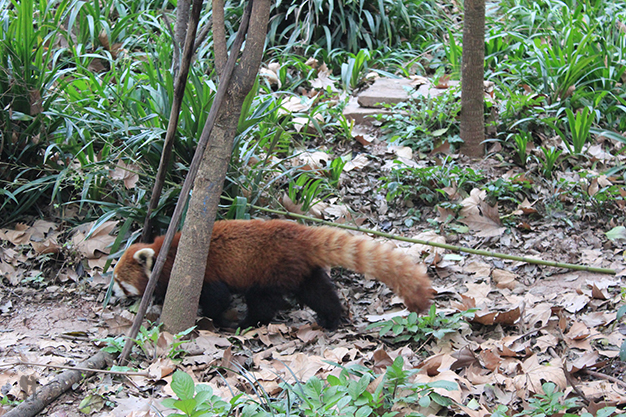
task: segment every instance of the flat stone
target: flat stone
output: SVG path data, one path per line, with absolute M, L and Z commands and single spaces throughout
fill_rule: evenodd
M 381 114 L 389 114 L 391 111 L 383 106 L 388 105 L 393 105 L 420 97 L 435 97 L 442 94 L 450 88 L 458 85 L 460 81 L 447 81 L 448 88 L 435 88 L 429 80 L 424 83 L 424 77 L 421 81 L 404 78 L 395 79 L 391 78 L 379 78 L 368 88 L 362 92 L 355 98 L 351 97 L 348 104 L 344 109 L 343 113 L 346 118 L 353 120 L 358 124 L 371 125 L 375 118 L 374 116 Z
M 422 97 L 435 97 L 441 94 L 450 88 L 458 85 L 460 81 L 447 81 L 448 88 L 436 88 L 429 82 L 419 84 L 417 80 L 404 78 L 400 79 L 384 78 L 379 78 L 368 88 L 358 95 L 358 102 L 360 106 L 370 108 L 383 108 L 385 104 L 392 105 L 407 101 L 412 98 Z
M 407 101 L 410 97 L 410 93 L 415 91 L 414 80 L 403 78 L 399 79 L 385 78 L 379 78 L 368 88 L 358 95 L 358 104 L 363 107 L 372 108 L 382 108 L 384 104 L 395 104 Z
M 376 108 L 368 108 L 360 106 L 356 97 L 351 97 L 343 112 L 344 117 L 350 120 L 354 120 L 355 124 L 372 125 L 372 122 L 376 120 L 375 115 L 382 114 L 390 114 L 390 111 L 386 109 Z

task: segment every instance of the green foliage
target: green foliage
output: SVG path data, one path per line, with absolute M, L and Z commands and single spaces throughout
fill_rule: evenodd
M 437 146 L 445 141 L 453 144 L 458 142 L 459 122 L 458 117 L 461 109 L 460 98 L 460 90 L 456 88 L 450 88 L 435 97 L 420 97 L 390 107 L 392 113 L 379 116 L 379 120 L 383 121 L 384 138 L 393 144 L 409 146 L 418 152 L 430 152 Z
M 59 92 L 58 85 L 67 71 L 60 65 L 58 52 L 47 46 L 56 42 L 60 23 L 67 18 L 69 1 L 63 1 L 56 7 L 50 7 L 47 1 L 38 2 L 1 0 L 0 5 L 0 107 L 0 180 L 5 198 L 0 209 L 3 222 L 8 222 L 30 209 L 42 198 L 50 198 L 56 179 L 54 175 L 50 175 L 50 169 L 56 165 L 55 161 L 45 161 L 44 154 L 55 129 L 62 123 L 62 118 L 48 113 Z
M 566 399 L 561 399 L 564 394 L 558 391 L 556 384 L 549 382 L 542 384 L 544 394 L 538 394 L 528 400 L 529 410 L 526 410 L 522 413 L 516 414 L 515 417 L 529 416 L 536 417 L 541 417 L 552 416 L 556 414 L 564 413 L 570 409 L 576 407 L 577 400 L 572 398 Z
M 411 341 L 417 343 L 423 342 L 432 337 L 439 339 L 443 338 L 446 334 L 458 331 L 466 322 L 465 318 L 473 318 L 475 309 L 472 309 L 454 314 L 448 317 L 445 313 L 437 313 L 435 305 L 432 305 L 427 316 L 419 316 L 413 312 L 406 317 L 394 317 L 392 320 L 370 324 L 367 329 L 380 328 L 379 333 L 381 337 L 390 332 L 394 335 L 393 343 Z
M 218 396 L 214 395 L 211 387 L 204 384 L 195 385 L 193 379 L 185 372 L 178 370 L 173 374 L 171 387 L 178 399 L 169 398 L 162 401 L 163 406 L 181 411 L 184 414 L 173 413 L 168 416 L 184 416 L 195 417 L 217 415 L 226 415 L 230 409 L 230 405 Z
M 558 150 L 554 147 L 547 148 L 542 146 L 541 149 L 545 158 L 540 160 L 542 165 L 542 172 L 544 176 L 548 178 L 552 178 L 552 174 L 556 163 L 558 159 L 562 152 L 562 150 Z
M 557 386 L 551 382 L 547 382 L 542 385 L 543 394 L 537 394 L 528 400 L 528 407 L 522 412 L 512 415 L 515 417 L 521 417 L 525 416 L 536 417 L 548 417 L 556 415 L 567 417 L 609 417 L 616 411 L 616 407 L 605 407 L 598 410 L 595 414 L 587 413 L 575 414 L 567 413 L 567 411 L 573 408 L 577 408 L 577 398 L 563 398 L 564 394 L 558 391 Z M 499 404 L 492 414 L 495 417 L 505 417 L 510 415 L 508 407 Z
M 455 31 L 448 27 L 448 40 L 449 42 L 445 50 L 447 59 L 451 67 L 450 72 L 450 78 L 456 80 L 460 80 L 461 74 L 462 45 L 458 44 L 455 37 Z
M 235 396 L 230 402 L 226 402 L 214 394 L 209 386 L 201 384 L 195 385 L 192 378 L 182 371 L 176 371 L 173 376 L 171 387 L 178 398 L 166 399 L 162 403 L 165 407 L 179 410 L 183 414 L 168 414 L 172 416 L 225 416 L 234 414 L 246 416 L 261 415 L 340 416 L 346 415 L 363 416 L 377 415 L 393 416 L 392 407 L 400 405 L 419 405 L 427 408 L 432 401 L 446 408 L 452 404 L 449 399 L 436 393 L 433 389 L 459 390 L 458 386 L 455 382 L 440 381 L 429 383 L 413 383 L 410 379 L 417 370 L 404 370 L 403 357 L 397 357 L 387 369 L 381 380 L 373 371 L 361 366 L 343 368 L 339 376 L 329 375 L 326 381 L 314 376 L 305 383 L 290 384 L 285 382 L 281 384 L 285 390 L 279 398 L 269 398 L 266 394 L 256 390 L 260 400 L 255 400 L 244 395 Z M 371 383 L 377 383 L 373 388 Z
M 537 404 L 533 404 L 529 410 L 522 413 L 515 414 L 514 417 L 528 416 L 537 417 L 548 417 L 553 415 L 557 415 L 565 417 L 609 417 L 613 415 L 617 409 L 616 407 L 607 407 L 597 410 L 595 414 L 589 413 L 588 412 L 579 414 L 563 413 L 549 414 L 545 414 L 540 410 L 533 407 Z M 509 417 L 509 410 L 507 406 L 502 405 L 498 405 L 491 415 L 493 417 Z
M 157 343 L 161 333 L 160 331 L 161 323 L 148 329 L 143 326 L 140 327 L 140 331 L 135 342 L 135 346 L 139 348 L 145 356 L 149 358 L 153 357 L 152 351 L 156 349 Z M 192 327 L 173 336 L 173 342 L 166 357 L 173 359 L 186 352 L 180 346 L 189 341 L 183 339 L 196 327 Z M 119 353 L 123 350 L 126 340 L 126 336 L 120 336 L 113 338 L 112 337 L 101 339 L 100 342 L 107 344 L 101 349 L 105 352 L 114 354 Z
M 528 197 L 532 192 L 532 184 L 526 179 L 521 179 L 522 175 L 518 174 L 512 178 L 506 179 L 501 177 L 488 182 L 481 187 L 481 189 L 485 190 L 489 199 L 494 204 L 498 202 L 510 201 L 517 205 L 522 201 L 524 197 Z
M 406 200 L 417 200 L 431 205 L 441 201 L 447 200 L 447 195 L 443 188 L 455 186 L 457 190 L 469 193 L 473 188 L 477 187 L 484 178 L 482 174 L 469 168 L 462 168 L 449 162 L 440 166 L 418 168 L 406 167 L 394 168 L 389 176 L 380 178 L 384 183 L 383 187 L 387 192 L 386 197 L 388 202 L 401 196 Z
M 314 204 L 326 198 L 334 192 L 338 185 L 340 175 L 347 161 L 340 157 L 332 160 L 328 168 L 316 171 L 307 170 L 297 172 L 295 178 L 290 179 L 288 186 L 288 195 L 292 202 L 301 205 L 301 209 L 305 212 L 309 210 Z
M 581 154 L 583 147 L 588 140 L 591 127 L 595 119 L 595 110 L 585 106 L 581 111 L 579 111 L 574 114 L 571 109 L 567 108 L 564 110 L 566 111 L 569 131 L 572 142 L 571 146 L 564 135 L 558 129 L 557 131 L 563 139 L 566 146 L 571 154 L 577 155 Z
M 396 46 L 407 40 L 416 40 L 422 38 L 430 38 L 442 31 L 448 18 L 436 2 L 427 0 L 413 0 L 402 2 L 390 0 L 364 0 L 360 1 L 342 0 L 308 0 L 303 2 L 292 0 L 279 0 L 272 11 L 273 16 L 268 29 L 268 38 L 270 45 L 286 45 L 290 48 L 315 44 L 328 50 L 342 49 L 356 54 L 361 48 L 375 49 L 381 46 Z
M 528 147 L 528 143 L 532 143 L 532 135 L 528 132 L 523 131 L 518 133 L 513 136 L 516 147 L 517 159 L 521 167 L 525 167 L 528 159 L 527 149 Z
M 453 382 L 441 381 L 423 384 L 410 382 L 410 377 L 416 370 L 404 371 L 403 366 L 403 358 L 399 356 L 394 360 L 393 365 L 389 366 L 381 380 L 377 380 L 378 375 L 361 366 L 357 366 L 343 369 L 339 376 L 328 375 L 327 384 L 315 376 L 304 384 L 294 385 L 283 383 L 290 393 L 295 396 L 293 408 L 299 410 L 302 416 L 339 416 L 346 415 L 363 416 L 378 415 L 393 416 L 392 408 L 396 405 L 405 404 L 418 404 L 423 407 L 427 407 L 433 401 L 445 407 L 451 406 L 451 401 L 434 392 L 434 388 L 442 388 L 448 390 L 458 390 L 458 385 Z M 377 385 L 371 386 L 376 381 Z
M 368 68 L 368 62 L 370 55 L 367 50 L 362 49 L 355 55 L 349 54 L 348 62 L 341 64 L 341 78 L 344 90 L 348 91 L 357 87 L 364 76 Z

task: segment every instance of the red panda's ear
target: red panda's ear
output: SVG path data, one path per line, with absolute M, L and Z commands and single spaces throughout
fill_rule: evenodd
M 143 266 L 146 271 L 151 271 L 155 254 L 154 250 L 150 248 L 144 248 L 139 250 L 134 253 L 133 257 L 139 264 Z

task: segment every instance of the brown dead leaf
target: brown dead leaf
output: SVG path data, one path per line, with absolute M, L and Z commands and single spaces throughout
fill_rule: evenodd
M 298 330 L 296 334 L 298 338 L 305 343 L 309 343 L 318 340 L 319 337 L 323 336 L 323 332 L 319 330 L 314 330 L 310 324 L 302 325 Z
M 584 324 L 580 322 L 573 322 L 569 330 L 566 335 L 573 340 L 582 340 L 587 338 L 590 334 L 590 329 Z
M 602 300 L 606 300 L 610 298 L 608 294 L 605 294 L 601 289 L 600 290 L 594 282 L 594 285 L 592 285 L 592 298 Z
M 548 323 L 552 314 L 552 304 L 548 303 L 540 303 L 530 307 L 526 307 L 526 312 L 525 319 L 527 323 L 529 328 L 545 327 Z
M 562 391 L 567 385 L 567 380 L 565 376 L 560 358 L 553 358 L 550 363 L 543 364 L 539 363 L 538 356 L 534 354 L 523 362 L 521 368 L 522 373 L 512 379 L 517 390 L 528 390 L 534 393 L 543 394 L 542 384 L 549 381 L 555 383 Z
M 497 288 L 504 289 L 504 288 L 513 289 L 517 286 L 517 275 L 509 271 L 504 270 L 500 269 L 494 269 L 492 272 L 492 278 Z
M 488 294 L 493 290 L 490 284 L 484 283 L 477 283 L 479 284 L 471 283 L 466 283 L 465 286 L 469 289 L 464 294 L 465 296 L 473 298 L 475 301 L 476 306 L 487 305 L 493 305 L 492 301 L 488 298 Z
M 414 260 L 419 261 L 421 260 L 423 254 L 442 254 L 445 250 L 445 249 L 423 244 L 414 244 L 409 247 L 404 249 L 404 252 L 410 255 Z M 445 237 L 440 235 L 434 230 L 428 230 L 411 237 L 414 239 L 420 240 L 428 242 L 433 242 L 443 244 L 447 243 Z
M 500 236 L 506 229 L 505 227 L 501 227 L 499 220 L 497 222 L 490 218 L 479 214 L 473 214 L 458 220 L 462 223 L 466 224 L 473 231 L 477 232 L 475 236 L 482 237 L 491 237 Z
M 70 268 L 64 268 L 59 271 L 57 278 L 60 282 L 65 282 L 69 281 L 76 282 L 78 281 L 79 277 L 75 270 L 74 270 Z
M 561 306 L 571 313 L 575 313 L 579 311 L 585 307 L 590 302 L 589 297 L 583 295 L 579 295 L 575 293 L 567 293 L 562 297 Z
M 320 90 L 325 90 L 330 89 L 330 91 L 336 92 L 338 91 L 333 80 L 330 76 L 329 72 L 325 71 L 319 71 L 317 78 L 311 81 L 311 87 Z
M 519 319 L 521 315 L 521 310 L 519 306 L 503 311 L 498 313 L 497 317 L 495 319 L 495 323 L 505 325 L 512 325 L 516 323 Z
M 114 169 L 110 171 L 110 175 L 111 179 L 115 180 L 119 180 L 124 182 L 124 186 L 128 189 L 133 189 L 139 179 L 139 166 L 132 164 L 127 164 L 121 159 L 117 161 L 117 165 Z
M 386 148 L 391 152 L 394 153 L 396 156 L 410 160 L 412 159 L 413 153 L 412 148 L 411 148 L 407 146 L 402 146 L 390 145 Z
M 151 378 L 155 380 L 160 380 L 167 376 L 172 374 L 176 369 L 176 365 L 171 359 L 167 358 L 159 358 L 149 366 L 147 371 Z
M 499 313 L 486 310 L 481 310 L 475 312 L 473 319 L 471 319 L 471 321 L 485 325 L 490 325 L 494 324 L 495 320 Z
M 0 230 L 0 238 L 8 241 L 12 244 L 16 246 L 27 244 L 30 240 L 31 232 L 29 231 L 30 227 L 21 223 L 15 225 L 15 230 L 4 229 Z
M 438 216 L 436 219 L 438 222 L 446 224 L 456 217 L 455 213 L 452 209 L 446 208 L 442 208 L 441 206 L 437 206 Z
M 369 159 L 366 155 L 361 153 L 356 156 L 356 157 L 349 161 L 344 165 L 343 171 L 345 172 L 349 172 L 355 169 L 359 170 L 369 165 L 370 164 L 370 160 Z
M 476 277 L 490 277 L 491 273 L 492 266 L 484 262 L 478 261 L 472 261 L 466 265 L 464 269 L 464 272 L 472 274 L 475 274 Z
M 517 210 L 513 212 L 513 214 L 520 215 L 536 214 L 537 210 L 533 207 L 534 203 L 530 203 L 526 197 L 523 202 L 519 204 Z
M 361 125 L 355 125 L 352 130 L 352 134 L 353 138 L 363 146 L 367 146 L 371 144 L 375 141 L 375 137 L 372 135 L 368 129 Z
M 586 369 L 595 367 L 598 362 L 599 356 L 598 352 L 592 351 L 587 351 L 573 361 L 567 363 L 567 368 L 568 372 L 573 373 L 577 372 L 582 369 Z
M 383 349 L 377 349 L 372 356 L 373 363 L 373 369 L 378 373 L 384 373 L 387 367 L 392 365 L 393 361 L 386 351 Z
M 290 96 L 282 100 L 281 107 L 279 111 L 280 114 L 297 113 L 305 112 L 309 110 L 313 102 L 306 97 Z
M 467 217 L 475 214 L 480 215 L 479 205 L 486 197 L 486 191 L 475 188 L 470 192 L 470 196 L 461 201 L 462 208 L 459 214 L 463 217 Z
M 482 365 L 486 368 L 492 371 L 496 371 L 500 366 L 502 362 L 502 358 L 495 349 L 490 349 L 488 350 L 484 350 L 480 352 L 479 357 L 480 355 Z
M 96 228 L 91 234 L 89 238 L 86 238 L 87 234 L 80 230 L 78 230 L 72 238 L 72 241 L 76 249 L 85 257 L 89 259 L 96 259 L 102 257 L 110 252 L 110 245 L 115 241 L 115 237 L 108 234 L 116 227 L 118 221 L 108 221 Z

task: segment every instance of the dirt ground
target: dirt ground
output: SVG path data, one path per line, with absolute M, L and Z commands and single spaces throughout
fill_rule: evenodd
M 413 226 L 405 223 L 407 206 L 393 206 L 363 193 L 372 175 L 380 169 L 384 160 L 347 177 L 343 185 L 345 200 L 377 220 L 362 222 L 363 226 L 382 229 L 391 233 L 523 256 L 615 269 L 617 276 L 543 266 L 524 261 L 454 253 L 396 241 L 398 248 L 427 262 L 437 294 L 435 301 L 438 311 L 452 313 L 477 307 L 475 318 L 440 339 L 431 337 L 420 343 L 394 343 L 391 333 L 381 336 L 367 325 L 406 313 L 401 300 L 383 285 L 347 271 L 335 270 L 332 275 L 347 311 L 347 323 L 334 333 L 317 328 L 312 311 L 295 307 L 280 314 L 274 324 L 239 334 L 213 328 L 206 320 L 200 321 L 191 341 L 182 345 L 187 355 L 172 357 L 172 335 L 163 334 L 134 353 L 132 366 L 148 372 L 148 376 L 113 376 L 101 373 L 86 379 L 48 406 L 40 415 L 55 416 L 156 416 L 162 399 L 173 394 L 169 385 L 173 370 L 182 369 L 213 388 L 215 393 L 228 400 L 236 390 L 250 393 L 249 375 L 271 395 L 280 395 L 280 381 L 338 374 L 338 368 L 328 362 L 344 365 L 361 364 L 380 373 L 398 356 L 403 356 L 406 369 L 419 369 L 415 381 L 448 380 L 459 384 L 459 391 L 442 393 L 457 403 L 452 413 L 474 416 L 488 416 L 498 403 L 518 412 L 528 406 L 525 399 L 542 392 L 541 384 L 551 380 L 568 396 L 580 398 L 580 412 L 597 410 L 602 405 L 626 405 L 625 364 L 619 360 L 619 349 L 626 336 L 625 320 L 617 321 L 617 310 L 623 303 L 626 263 L 623 241 L 610 241 L 604 234 L 614 226 L 610 217 L 597 214 L 582 216 L 552 211 L 518 216 L 519 223 L 526 222 L 531 228 L 489 223 L 484 199 L 477 190 L 463 200 L 464 207 L 483 208 L 475 212 L 488 234 L 481 236 L 481 229 L 459 234 L 451 232 L 444 213 L 432 207 L 421 208 L 421 217 Z M 1 231 L 0 268 L 3 278 L 0 282 L 0 386 L 3 399 L 0 415 L 61 372 L 55 365 L 73 366 L 93 355 L 106 344 L 100 340 L 124 334 L 134 318 L 127 305 L 102 306 L 109 278 L 101 273 L 116 224 L 108 224 L 85 241 L 85 227 L 69 233 L 57 224 L 32 222 Z M 320 209 L 345 222 L 345 211 L 332 204 Z M 502 208 L 498 216 L 510 215 L 516 208 Z M 63 248 L 52 252 L 39 251 L 42 246 Z M 216 366 L 239 370 L 219 373 Z M 436 415 L 438 409 L 419 411 Z M 477 406 L 467 406 L 472 399 Z M 503 173 L 493 170 L 494 177 Z

